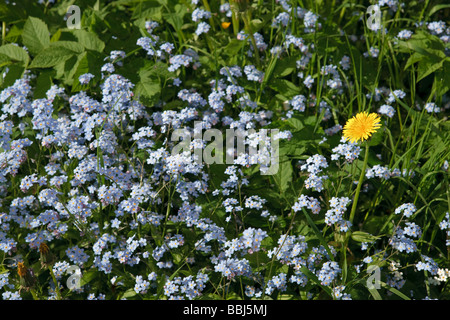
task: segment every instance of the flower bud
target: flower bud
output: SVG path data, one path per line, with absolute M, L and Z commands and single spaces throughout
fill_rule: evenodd
M 19 280 L 21 288 L 22 290 L 22 288 L 28 291 L 30 289 L 33 287 L 36 281 L 36 278 L 32 269 L 31 268 L 27 268 L 23 262 L 18 262 L 18 270 L 17 272 L 19 276 L 20 280 Z
M 55 260 L 55 256 L 51 253 L 49 248 L 47 244 L 46 243 L 42 242 L 39 247 L 40 257 L 41 264 L 43 268 L 46 268 L 54 264 Z

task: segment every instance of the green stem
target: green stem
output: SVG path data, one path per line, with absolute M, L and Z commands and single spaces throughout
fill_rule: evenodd
M 366 141 L 366 145 L 365 152 L 364 161 L 356 191 L 353 201 L 350 215 L 349 220 L 352 225 L 355 215 L 359 196 L 363 182 L 367 165 L 369 150 L 369 143 L 370 142 Z M 345 235 L 344 242 L 342 247 L 341 266 L 343 266 L 343 282 L 345 283 L 347 272 L 347 260 L 346 256 L 348 245 L 349 240 L 351 233 L 350 229 Z
M 209 5 L 208 0 L 203 0 L 203 4 L 206 10 L 207 11 L 208 11 L 212 13 L 211 9 Z M 212 15 L 210 19 L 209 17 L 210 26 L 211 24 L 212 29 L 215 30 L 215 25 Z
M 236 4 L 235 0 L 229 0 L 232 11 L 232 20 L 233 30 L 234 36 L 237 36 L 240 30 L 238 29 L 240 28 L 239 23 L 239 15 L 238 4 Z
M 366 142 L 366 144 L 364 160 L 363 166 L 358 183 L 354 199 L 352 205 L 349 222 L 350 221 L 353 225 L 353 221 L 356 211 L 357 204 L 360 192 L 363 182 L 367 165 L 369 150 L 369 142 Z
M 59 288 L 58 283 L 55 276 L 51 266 L 48 266 L 48 268 L 49 270 L 54 283 L 55 283 L 55 289 L 57 296 L 58 300 L 62 300 L 62 296 L 60 291 Z
M 6 31 L 6 23 L 4 20 L 2 23 L 2 45 L 6 44 L 5 43 Z
M 246 30 L 250 38 L 254 49 L 256 60 L 257 67 L 260 68 L 261 64 L 260 62 L 260 58 L 258 48 L 256 44 L 256 41 L 253 34 L 250 23 L 249 19 L 249 15 L 247 11 L 247 14 L 244 14 L 242 15 L 245 27 Z
M 30 289 L 30 291 L 33 297 L 33 300 L 40 300 L 36 293 L 34 289 Z

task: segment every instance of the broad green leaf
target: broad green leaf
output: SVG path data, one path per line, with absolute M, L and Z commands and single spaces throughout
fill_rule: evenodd
M 52 67 L 60 63 L 65 61 L 74 55 L 73 51 L 63 47 L 55 46 L 54 47 L 50 47 L 42 51 L 34 58 L 29 67 L 30 68 L 47 68 Z
M 22 35 L 23 43 L 28 49 L 32 54 L 36 55 L 44 49 L 50 44 L 50 37 L 48 28 L 45 22 L 44 22 L 38 18 L 33 17 L 29 17 L 25 23 Z
M 411 66 L 416 63 L 422 60 L 423 59 L 423 55 L 417 52 L 414 52 L 409 58 L 406 63 L 404 69 L 405 70 L 406 70 Z
M 80 29 L 76 30 L 74 30 L 74 34 L 77 38 L 79 43 L 85 47 L 86 49 L 100 52 L 104 52 L 103 51 L 105 47 L 105 44 L 96 34 Z
M 57 47 L 66 49 L 71 51 L 75 54 L 81 53 L 84 51 L 84 47 L 80 43 L 73 41 L 59 41 L 51 43 L 50 48 L 55 48 Z
M 235 56 L 240 53 L 240 52 L 245 45 L 245 41 L 238 40 L 236 39 L 232 39 L 224 48 L 225 53 L 229 55 L 230 56 Z
M 140 81 L 136 86 L 136 90 L 135 92 L 138 96 L 141 95 L 147 98 L 152 98 L 156 95 L 160 93 L 161 89 L 159 83 L 147 81 Z
M 436 95 L 438 96 L 442 96 L 450 90 L 450 60 L 448 57 L 443 63 L 442 68 L 436 71 L 435 78 L 435 80 L 433 84 L 433 90 L 436 89 Z
M 4 87 L 13 85 L 16 80 L 22 78 L 23 75 L 25 70 L 25 66 L 20 64 L 21 63 L 13 63 L 15 64 L 8 65 L 9 70 L 4 79 L 2 85 Z
M 289 185 L 292 181 L 293 175 L 293 170 L 291 162 L 289 158 L 280 154 L 279 161 L 279 167 L 278 171 L 274 176 L 273 174 L 273 178 L 275 182 L 278 187 L 280 193 L 285 193 L 289 187 Z
M 2 67 L 11 63 L 11 59 L 7 56 L 3 54 L 0 54 L 0 67 Z
M 127 299 L 129 299 L 135 297 L 137 294 L 135 290 L 133 289 L 135 288 L 130 288 L 132 289 L 129 289 L 123 293 L 122 298 Z
M 159 5 L 157 1 L 147 1 L 145 2 L 138 2 L 140 3 L 135 6 L 135 9 L 131 18 L 131 20 L 136 20 L 141 19 L 146 20 L 150 19 L 154 21 L 161 21 L 162 17 L 163 7 Z
M 417 81 L 419 81 L 423 79 L 427 76 L 441 68 L 445 60 L 443 59 L 433 59 L 426 57 L 419 62 L 418 69 L 418 76 Z
M 35 99 L 45 98 L 46 97 L 46 93 L 50 88 L 52 84 L 52 77 L 54 73 L 54 70 L 50 69 L 39 73 L 39 74 L 36 80 L 36 86 L 33 95 Z
M 269 86 L 276 91 L 281 94 L 289 98 L 291 98 L 296 95 L 300 94 L 300 88 L 290 81 L 283 79 L 275 79 L 271 81 L 270 80 Z
M 94 79 L 89 83 L 96 82 L 101 79 L 101 73 L 98 69 L 98 65 L 100 65 L 103 61 L 103 55 L 93 51 L 88 51 L 80 55 L 78 65 L 77 63 L 75 74 L 74 72 L 73 79 L 72 92 L 77 92 L 85 88 L 79 81 L 79 76 L 89 72 L 94 75 Z
M 22 62 L 25 66 L 27 65 L 29 61 L 29 57 L 27 52 L 22 48 L 16 45 L 12 44 L 7 44 L 5 45 L 0 47 L 0 54 L 7 56 L 8 58 L 14 62 Z
M 87 284 L 93 280 L 94 279 L 98 277 L 99 271 L 95 269 L 91 269 L 86 272 L 82 273 L 82 276 L 80 280 L 80 285 L 83 286 Z
M 281 77 L 279 78 L 284 77 L 290 74 L 296 70 L 296 62 L 299 58 L 295 56 L 290 56 L 292 57 L 288 57 L 281 59 L 277 60 L 277 63 L 273 72 L 273 76 L 276 78 Z

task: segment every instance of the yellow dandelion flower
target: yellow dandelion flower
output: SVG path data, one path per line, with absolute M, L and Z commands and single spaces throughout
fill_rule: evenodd
M 367 139 L 381 127 L 380 120 L 379 116 L 375 113 L 361 112 L 352 118 L 348 120 L 343 130 L 343 135 L 345 139 L 354 142 L 361 140 L 362 141 Z

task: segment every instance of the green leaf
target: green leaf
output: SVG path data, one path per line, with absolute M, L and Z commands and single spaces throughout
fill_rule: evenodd
M 376 146 L 380 144 L 383 140 L 384 134 L 385 129 L 383 123 L 380 128 L 373 134 L 369 141 L 369 146 Z
M 50 37 L 48 28 L 45 22 L 44 22 L 38 18 L 33 17 L 29 17 L 25 23 L 22 35 L 23 43 L 28 49 L 32 54 L 36 55 L 44 49 L 50 44 Z
M 385 283 L 381 281 L 378 283 L 380 283 L 382 287 L 390 291 L 395 294 L 401 298 L 405 300 L 411 300 L 410 298 L 395 288 L 389 286 Z
M 129 299 L 135 297 L 137 294 L 135 290 L 133 289 L 135 288 L 130 288 L 132 289 L 129 289 L 123 293 L 122 298 L 127 299 Z
M 279 161 L 279 167 L 278 171 L 274 176 L 273 174 L 273 178 L 278 187 L 280 193 L 283 194 L 286 192 L 289 187 L 289 185 L 292 181 L 293 175 L 293 170 L 291 162 L 289 158 L 280 154 Z
M 272 75 L 276 78 L 280 77 L 281 78 L 286 76 L 290 74 L 296 70 L 296 62 L 298 59 L 298 57 L 293 56 L 278 60 Z
M 240 53 L 240 52 L 245 45 L 245 41 L 234 39 L 232 39 L 224 48 L 225 53 L 229 55 L 230 56 L 235 56 Z
M 15 62 L 19 62 L 18 61 L 22 62 L 25 66 L 27 65 L 29 61 L 29 57 L 27 52 L 22 48 L 16 45 L 11 44 L 7 44 L 5 45 L 0 47 L 0 54 L 6 56 L 11 60 Z
M 30 68 L 47 68 L 52 67 L 58 64 L 67 60 L 74 55 L 73 51 L 63 47 L 56 46 L 47 48 L 42 51 L 34 58 L 29 67 Z
M 161 89 L 159 83 L 148 81 L 140 81 L 136 86 L 136 90 L 135 92 L 138 96 L 141 95 L 145 97 L 150 99 L 157 95 L 161 92 Z
M 352 231 L 351 237 L 354 241 L 361 242 L 371 242 L 376 241 L 379 237 L 371 235 L 372 234 L 362 231 L 354 231 L 353 233 Z
M 373 288 L 368 288 L 368 289 L 370 293 L 376 301 L 377 300 L 383 300 L 379 293 L 377 289 Z
M 24 66 L 18 63 L 13 64 L 8 66 L 9 70 L 4 79 L 1 87 L 5 87 L 13 85 L 16 80 L 22 78 L 23 74 L 24 74 L 25 68 Z
M 52 77 L 55 73 L 54 70 L 49 69 L 51 70 L 46 70 L 42 72 L 40 72 L 36 80 L 36 85 L 33 96 L 36 99 L 46 98 L 46 93 L 50 88 L 52 84 Z
M 95 269 L 91 269 L 86 272 L 83 273 L 81 278 L 80 281 L 80 285 L 83 286 L 87 284 L 93 280 L 94 279 L 98 277 L 99 271 Z
M 8 56 L 4 55 L 5 54 L 0 54 L 0 67 L 2 67 L 11 63 L 11 61 Z
M 78 30 L 74 30 L 74 34 L 77 38 L 79 43 L 85 47 L 86 49 L 100 52 L 104 52 L 103 51 L 105 47 L 105 43 L 95 34 L 81 29 L 76 29 Z
M 77 54 L 81 53 L 85 51 L 84 47 L 80 43 L 73 41 L 59 41 L 51 43 L 50 48 L 54 48 L 57 47 L 66 49 L 72 51 L 72 53 Z
M 157 1 L 146 1 L 144 2 L 138 2 L 140 3 L 135 6 L 135 9 L 131 18 L 131 20 L 133 20 L 142 19 L 143 21 L 147 20 L 160 21 L 162 20 L 163 5 L 162 7 Z
M 76 70 L 73 76 L 72 92 L 78 92 L 86 88 L 86 85 L 82 85 L 79 81 L 79 76 L 89 72 L 95 76 L 87 86 L 89 86 L 93 83 L 97 81 L 101 78 L 101 74 L 99 70 L 98 71 L 98 67 L 103 61 L 103 55 L 93 51 L 87 51 L 79 56 L 79 61 L 76 66 Z
M 432 73 L 436 71 L 442 67 L 445 60 L 446 59 L 437 59 L 425 57 L 419 62 L 418 69 L 418 75 L 417 82 L 423 79 Z
M 436 90 L 436 96 L 442 96 L 450 90 L 450 59 L 448 58 L 443 62 L 443 66 L 441 69 L 436 71 L 435 78 L 436 78 L 433 84 L 432 93 L 435 88 Z
M 290 81 L 283 79 L 275 79 L 270 82 L 269 86 L 276 91 L 281 94 L 287 97 L 287 98 L 291 98 L 296 95 L 300 94 L 300 88 Z
M 428 14 L 428 18 L 429 17 L 438 11 L 443 9 L 450 8 L 450 4 L 439 4 L 441 5 L 436 5 L 432 8 Z

